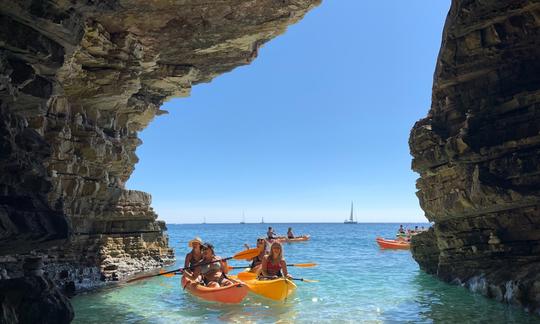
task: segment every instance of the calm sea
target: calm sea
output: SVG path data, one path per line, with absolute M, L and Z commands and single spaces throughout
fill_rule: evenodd
M 388 323 L 403 322 L 426 323 L 540 323 L 540 318 L 514 307 L 505 305 L 472 293 L 461 287 L 443 283 L 422 272 L 408 251 L 379 249 L 375 241 L 376 236 L 393 237 L 400 224 L 311 224 L 231 224 L 169 225 L 170 245 L 175 249 L 178 261 L 174 268 L 182 267 L 185 254 L 189 251 L 187 242 L 196 235 L 215 245 L 217 254 L 227 258 L 244 249 L 243 244 L 247 243 L 253 247 L 257 237 L 265 234 L 268 226 L 273 226 L 278 234 L 285 234 L 290 225 L 296 235 L 311 234 L 309 242 L 285 244 L 284 251 L 288 263 L 317 262 L 319 266 L 312 268 L 289 268 L 290 273 L 297 277 L 319 280 L 318 283 L 297 282 L 298 288 L 295 294 L 284 302 L 274 302 L 250 294 L 240 305 L 223 305 L 201 301 L 181 289 L 178 276 L 173 278 L 158 277 L 117 288 L 77 296 L 72 300 L 75 310 L 75 323 L 197 323 L 204 322 L 271 323 L 314 322 Z M 230 265 L 245 266 L 247 262 L 232 260 Z M 403 224 L 409 227 L 428 224 Z

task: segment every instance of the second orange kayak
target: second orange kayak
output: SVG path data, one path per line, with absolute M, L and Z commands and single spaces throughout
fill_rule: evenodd
M 182 286 L 192 294 L 204 300 L 222 303 L 235 304 L 240 303 L 244 298 L 247 294 L 249 290 L 247 286 L 240 282 L 236 282 L 232 285 L 223 287 L 213 288 L 206 287 L 190 279 L 186 278 L 183 275 L 181 280 Z
M 278 238 L 277 241 L 281 243 L 285 243 L 300 242 L 307 241 L 310 239 L 310 235 L 302 235 L 304 236 L 300 236 L 292 238 L 288 238 L 284 237 L 282 238 Z
M 391 240 L 378 237 L 377 236 L 376 240 L 380 248 L 387 249 L 410 249 L 410 242 Z

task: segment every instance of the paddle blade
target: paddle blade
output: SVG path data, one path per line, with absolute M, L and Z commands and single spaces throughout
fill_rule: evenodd
M 295 264 L 287 264 L 287 266 L 302 267 L 313 267 L 319 265 L 316 263 L 297 263 Z
M 168 278 L 173 277 L 177 274 L 173 272 L 174 273 L 170 273 L 163 271 L 165 270 L 160 270 L 159 274 L 163 276 Z
M 257 274 L 256 273 L 248 272 L 241 272 L 237 274 L 237 278 L 241 280 L 252 280 L 257 278 Z
M 238 260 L 250 260 L 257 256 L 261 251 L 261 250 L 257 248 L 252 248 L 254 249 L 250 249 L 242 251 L 234 255 L 232 258 Z

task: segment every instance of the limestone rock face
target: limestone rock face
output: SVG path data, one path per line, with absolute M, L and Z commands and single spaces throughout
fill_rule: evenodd
M 22 260 L 30 253 L 43 256 L 43 273 L 68 290 L 94 287 L 108 281 L 121 279 L 131 274 L 161 266 L 173 260 L 173 252 L 168 246 L 165 224 L 156 220 L 149 194 L 124 189 L 138 159 L 134 151 L 141 142 L 136 135 L 156 116 L 165 113 L 158 108 L 168 97 L 188 96 L 192 85 L 205 82 L 238 66 L 248 64 L 255 58 L 261 45 L 285 31 L 287 26 L 300 20 L 307 11 L 317 6 L 320 0 L 274 0 L 176 1 L 156 0 L 66 1 L 0 0 L 0 266 L 11 278 L 23 275 Z
M 540 48 L 540 3 L 536 1 L 487 1 L 453 0 L 444 31 L 442 44 L 435 72 L 431 108 L 427 117 L 417 122 L 412 130 L 409 143 L 413 158 L 412 168 L 420 174 L 417 184 L 419 200 L 427 218 L 435 224 L 432 231 L 419 235 L 413 239 L 413 255 L 423 269 L 447 281 L 457 282 L 496 299 L 523 306 L 536 312 L 540 311 Z

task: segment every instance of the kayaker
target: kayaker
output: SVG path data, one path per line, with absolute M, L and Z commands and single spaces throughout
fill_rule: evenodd
M 292 239 L 295 238 L 295 237 L 292 231 L 292 227 L 289 227 L 287 233 L 287 237 L 288 239 Z
M 268 227 L 267 236 L 268 239 L 271 240 L 275 239 L 277 235 L 273 230 L 272 227 Z
M 221 258 L 215 255 L 213 245 L 209 243 L 204 243 L 201 247 L 203 257 L 201 261 L 201 265 L 195 268 L 192 277 L 195 278 L 200 278 L 203 284 L 210 288 L 224 286 L 228 286 L 234 284 L 225 275 L 228 269 L 226 261 L 221 260 Z
M 203 244 L 202 240 L 201 240 L 198 236 L 188 242 L 188 246 L 192 248 L 192 250 L 188 253 L 186 255 L 185 259 L 184 268 L 187 268 L 198 263 L 199 263 L 202 258 L 201 245 Z
M 285 261 L 283 257 L 283 252 L 282 247 L 280 243 L 274 242 L 271 246 L 270 253 L 264 257 L 261 266 L 261 272 L 263 278 L 274 278 L 286 276 L 286 277 L 290 277 L 287 270 L 287 266 Z
M 250 272 L 255 273 L 259 275 L 261 271 L 261 265 L 265 255 L 266 255 L 266 246 L 267 244 L 265 239 L 263 238 L 258 238 L 256 243 L 257 245 L 256 247 L 262 251 L 257 256 L 253 258 L 251 263 L 250 266 Z

